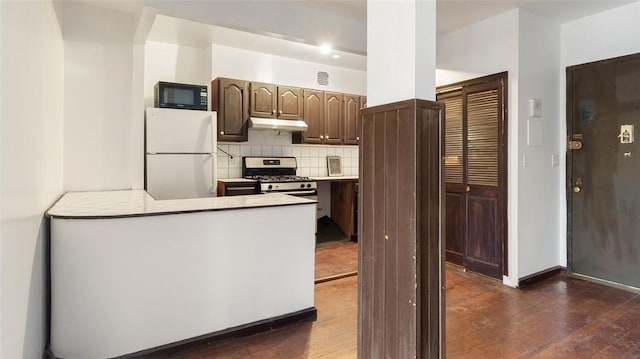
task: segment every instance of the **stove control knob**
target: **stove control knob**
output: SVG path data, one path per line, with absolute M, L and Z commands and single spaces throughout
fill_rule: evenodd
M 311 184 L 307 184 L 306 186 L 307 188 L 311 188 Z
M 271 190 L 273 187 L 273 185 L 268 185 L 267 189 L 268 187 L 268 190 Z
M 304 188 L 305 186 L 304 182 L 302 185 L 301 183 L 301 188 Z

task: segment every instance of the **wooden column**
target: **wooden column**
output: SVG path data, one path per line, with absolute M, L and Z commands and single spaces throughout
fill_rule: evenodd
M 423 100 L 409 100 L 363 109 L 360 151 L 359 232 L 360 253 L 359 274 L 359 304 L 358 359 L 392 358 L 444 358 L 444 246 L 442 225 L 444 221 L 443 202 L 443 170 L 442 151 L 444 138 L 443 117 L 443 106 L 435 102 Z

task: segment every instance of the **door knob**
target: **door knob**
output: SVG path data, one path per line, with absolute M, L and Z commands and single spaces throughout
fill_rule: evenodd
M 468 192 L 470 192 L 470 186 L 468 185 L 465 186 L 465 191 Z
M 583 184 L 583 180 L 580 176 L 575 179 L 574 186 L 572 187 L 572 191 L 576 194 L 581 192 L 581 188 Z

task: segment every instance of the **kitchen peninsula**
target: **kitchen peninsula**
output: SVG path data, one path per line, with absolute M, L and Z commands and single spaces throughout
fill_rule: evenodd
M 66 193 L 47 213 L 51 220 L 51 351 L 56 356 L 64 358 L 112 357 L 170 347 L 172 343 L 211 337 L 256 325 L 268 326 L 288 320 L 315 320 L 314 293 L 315 201 L 279 194 L 156 201 L 143 190 L 119 191 Z

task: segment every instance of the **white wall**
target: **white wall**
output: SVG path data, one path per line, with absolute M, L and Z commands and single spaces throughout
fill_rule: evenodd
M 563 24 L 561 29 L 562 57 L 562 67 L 580 64 L 640 52 L 640 27 L 637 22 L 640 17 L 640 1 L 634 3 Z
M 2 54 L 0 100 L 2 104 L 0 135 L 0 352 L 1 358 L 42 358 L 47 333 L 45 298 L 45 244 L 48 237 L 48 225 L 43 219 L 43 213 L 62 193 L 63 133 L 63 40 L 52 1 L 23 2 L 1 1 L 0 6 L 0 30 L 2 38 L 0 47 Z
M 562 175 L 565 171 L 563 163 L 552 168 L 552 154 L 565 159 L 558 142 L 564 136 L 560 131 L 560 105 L 559 78 L 561 74 L 559 65 L 560 59 L 560 25 L 528 12 L 520 9 L 519 29 L 518 114 L 519 121 L 518 140 L 518 150 L 520 165 L 518 172 L 518 274 L 520 278 L 561 264 L 564 254 L 560 253 L 559 243 L 565 241 L 565 236 L 559 234 L 560 217 L 567 215 L 561 208 L 559 202 L 564 200 L 564 186 Z M 529 101 L 532 97 L 542 101 L 542 116 L 538 118 L 529 118 Z M 528 121 L 535 127 L 542 126 L 542 139 L 532 137 L 533 142 L 528 142 Z M 526 156 L 527 166 L 522 165 Z
M 440 85 L 486 75 L 508 71 L 508 216 L 508 264 L 509 276 L 504 280 L 506 284 L 515 285 L 519 277 L 518 270 L 518 169 L 518 143 L 519 137 L 518 100 L 519 16 L 519 10 L 515 9 L 438 37 L 437 42 L 436 83 Z
M 134 73 L 133 60 L 133 15 L 118 11 L 100 8 L 78 2 L 64 2 L 64 118 L 64 188 L 69 191 L 115 189 L 132 189 L 133 170 L 132 165 L 132 90 Z
M 560 107 L 559 116 L 560 132 L 566 135 L 566 67 L 640 52 L 640 26 L 637 25 L 640 18 L 640 1 L 631 4 L 563 24 L 561 30 Z M 560 219 L 559 236 L 566 238 L 567 228 L 566 203 L 563 195 L 559 204 L 562 209 Z M 566 241 L 560 241 L 560 251 L 563 255 L 563 265 L 566 265 Z M 563 154 L 566 149 L 565 137 L 561 136 L 558 140 L 558 144 Z M 566 176 L 563 172 L 562 180 L 565 181 Z M 561 166 L 565 168 L 564 157 Z
M 308 88 L 349 93 L 362 95 L 366 94 L 366 72 L 362 71 L 320 64 L 245 50 L 214 44 L 212 48 L 212 78 L 224 77 L 294 86 Z M 322 86 L 317 83 L 317 71 L 324 71 L 329 73 L 329 86 Z
M 145 107 L 152 107 L 154 102 L 154 86 L 159 81 L 163 81 L 184 83 L 210 86 L 211 79 L 211 63 L 209 59 L 209 50 L 205 48 L 201 48 L 165 43 L 147 41 L 145 45 L 144 64 L 144 91 Z

